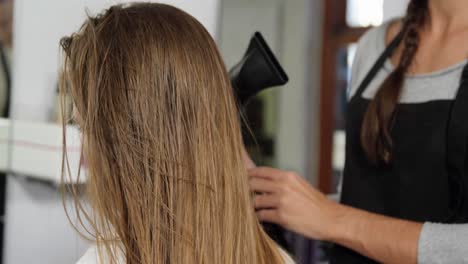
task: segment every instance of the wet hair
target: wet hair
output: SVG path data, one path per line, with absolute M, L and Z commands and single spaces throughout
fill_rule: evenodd
M 61 40 L 65 60 L 62 71 L 61 94 L 71 96 L 83 138 L 83 154 L 88 172 L 87 193 L 92 211 L 86 213 L 79 200 L 75 200 L 81 224 L 91 226 L 90 231 L 98 246 L 100 258 L 108 259 L 105 263 L 115 263 L 119 252 L 124 252 L 126 263 L 202 263 L 206 264 L 283 263 L 279 248 L 264 232 L 256 217 L 248 184 L 247 171 L 242 159 L 242 142 L 239 117 L 231 84 L 221 57 L 213 39 L 200 23 L 190 15 L 172 6 L 154 3 L 137 3 L 128 5 L 115 5 L 97 16 L 88 18 L 78 32 Z M 65 153 L 63 174 L 69 175 Z

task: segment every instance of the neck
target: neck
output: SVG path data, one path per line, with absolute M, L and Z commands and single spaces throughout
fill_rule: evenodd
M 459 28 L 468 26 L 468 19 L 466 15 L 468 11 L 468 2 L 465 0 L 428 0 L 429 6 L 429 11 L 430 17 L 429 26 L 431 31 L 440 32 L 450 32 Z

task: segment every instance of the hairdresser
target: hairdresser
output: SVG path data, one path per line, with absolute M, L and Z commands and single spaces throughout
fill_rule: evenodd
M 387 23 L 366 33 L 359 42 L 353 69 L 348 108 L 347 127 L 346 162 L 342 183 L 340 204 L 329 200 L 297 174 L 271 168 L 254 168 L 249 171 L 251 189 L 261 194 L 255 196 L 254 203 L 258 217 L 264 221 L 276 223 L 310 238 L 336 243 L 331 256 L 331 263 L 372 263 L 376 262 L 393 263 L 468 263 L 468 216 L 468 65 L 468 0 L 411 0 L 405 18 Z

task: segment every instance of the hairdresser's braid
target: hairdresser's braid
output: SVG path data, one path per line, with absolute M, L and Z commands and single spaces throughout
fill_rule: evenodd
M 427 16 L 427 0 L 414 0 L 410 2 L 408 8 L 407 15 L 403 23 L 404 39 L 404 46 L 400 62 L 398 66 L 403 73 L 407 72 L 407 71 L 411 64 L 417 51 L 419 44 L 420 37 L 419 34 L 419 30 L 424 23 Z
M 392 159 L 392 137 L 390 132 L 393 120 L 395 119 L 395 113 L 403 85 L 406 73 L 411 65 L 417 52 L 420 40 L 419 32 L 428 17 L 428 0 L 412 0 L 409 4 L 406 17 L 403 21 L 403 25 L 401 31 L 403 35 L 403 48 L 399 63 L 395 70 L 386 79 L 372 101 L 369 105 L 364 117 L 361 134 L 361 144 L 370 161 L 376 164 L 380 162 L 389 163 Z

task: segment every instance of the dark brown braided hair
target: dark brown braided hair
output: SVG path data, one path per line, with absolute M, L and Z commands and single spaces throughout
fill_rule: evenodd
M 408 7 L 406 16 L 403 21 L 402 31 L 403 37 L 402 41 L 404 46 L 398 66 L 386 79 L 372 101 L 370 103 L 364 117 L 361 133 L 361 144 L 369 160 L 375 164 L 381 163 L 388 164 L 392 159 L 392 146 L 391 127 L 395 117 L 396 109 L 402 88 L 405 75 L 413 60 L 418 49 L 420 39 L 419 34 L 420 29 L 428 19 L 428 0 L 411 0 Z

